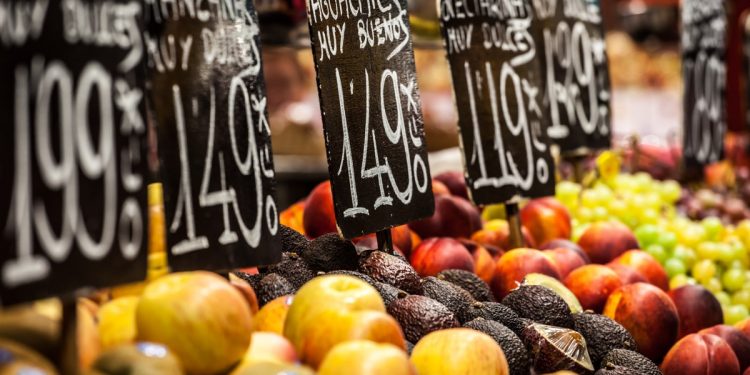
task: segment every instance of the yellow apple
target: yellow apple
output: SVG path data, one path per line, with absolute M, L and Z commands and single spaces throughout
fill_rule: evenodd
M 286 338 L 278 334 L 267 332 L 254 332 L 251 337 L 251 344 L 243 358 L 242 363 L 270 362 L 285 363 L 296 363 L 298 360 L 294 347 Z
M 284 334 L 292 343 L 301 359 L 306 363 L 316 368 L 331 348 L 342 342 L 361 339 L 393 344 L 403 349 L 405 344 L 401 327 L 395 319 L 386 313 L 382 299 L 374 288 L 360 279 L 345 275 L 330 275 L 316 278 L 306 284 L 297 292 L 287 314 L 284 326 Z
M 395 375 L 417 375 L 416 370 L 409 360 L 408 356 L 401 348 L 388 344 L 382 344 L 361 340 L 355 340 L 336 345 L 326 356 L 320 366 L 318 375 L 347 375 L 351 374 L 366 375 L 378 375 L 382 374 Z
M 136 330 L 135 315 L 139 297 L 129 296 L 114 299 L 102 305 L 99 309 L 97 314 L 99 334 L 101 345 L 103 350 L 122 344 L 126 344 L 134 342 L 136 338 Z
M 238 367 L 231 375 L 315 375 L 314 371 L 308 367 L 299 365 L 287 364 L 281 364 L 273 362 L 258 362 L 260 363 L 255 363 L 245 366 Z
M 500 346 L 489 336 L 478 331 L 462 328 L 456 328 L 432 332 L 421 339 L 412 350 L 411 360 L 420 375 L 446 375 L 461 374 L 484 375 L 509 375 L 509 367 L 505 356 Z
M 171 274 L 151 282 L 145 289 L 136 309 L 136 321 L 139 340 L 161 343 L 167 346 L 180 360 L 186 372 L 193 374 L 213 374 L 227 369 L 240 360 L 250 344 L 252 329 L 252 313 L 243 295 L 226 280 L 215 274 L 208 272 L 198 271 Z
M 271 332 L 283 335 L 284 329 L 284 324 L 289 308 L 291 305 L 294 298 L 292 295 L 288 295 L 279 297 L 269 302 L 261 308 L 255 316 L 253 321 L 254 325 L 254 331 L 258 331 Z

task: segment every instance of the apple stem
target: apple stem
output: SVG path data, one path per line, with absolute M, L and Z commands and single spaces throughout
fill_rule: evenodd
M 377 241 L 378 249 L 385 252 L 389 254 L 394 254 L 394 250 L 392 238 L 390 229 L 387 229 L 376 232 L 376 237 Z
M 521 225 L 519 213 L 519 208 L 517 203 L 506 203 L 505 206 L 506 215 L 509 227 L 510 235 L 510 243 L 512 248 L 521 248 L 525 246 L 523 238 L 521 229 Z

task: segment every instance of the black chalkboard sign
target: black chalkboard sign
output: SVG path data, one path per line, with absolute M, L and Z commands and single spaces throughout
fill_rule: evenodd
M 496 9 L 482 6 L 476 2 L 457 0 L 441 0 L 439 9 L 442 34 L 452 74 L 455 97 L 458 109 L 461 145 L 463 150 L 467 184 L 473 200 L 477 205 L 509 202 L 521 197 L 535 198 L 554 194 L 555 182 L 554 163 L 551 156 L 548 137 L 545 132 L 548 122 L 547 113 L 542 110 L 542 89 L 544 82 L 536 45 L 533 38 L 531 2 L 498 2 Z
M 558 144 L 563 155 L 583 155 L 589 150 L 610 148 L 611 142 L 610 83 L 602 20 L 598 0 L 570 0 L 560 1 L 530 0 L 534 7 L 539 51 L 538 55 L 543 67 L 545 83 L 543 94 L 544 109 L 548 112 L 551 123 L 547 129 L 547 133 L 551 141 Z
M 223 270 L 254 265 L 269 264 L 280 260 L 280 247 L 275 238 L 279 226 L 278 211 L 274 196 L 274 169 L 271 150 L 265 86 L 262 75 L 262 64 L 257 16 L 251 1 L 211 2 L 196 3 L 194 8 L 156 1 L 145 7 L 147 27 L 144 35 L 150 79 L 151 113 L 158 129 L 161 177 L 163 182 L 170 268 L 174 270 L 204 269 Z
M 406 0 L 353 1 L 307 0 L 308 19 L 318 81 L 319 96 L 323 115 L 329 172 L 331 178 L 337 224 L 345 237 L 352 238 L 433 215 L 434 207 L 430 172 L 426 153 L 419 91 L 417 85 Z
M 147 265 L 146 122 L 143 86 L 144 51 L 139 32 L 142 25 L 141 1 L 111 0 L 18 0 L 0 2 L 0 106 L 5 124 L 0 142 L 0 279 L 0 297 L 3 305 L 74 292 L 77 288 L 110 286 L 145 279 Z
M 726 84 L 726 65 L 725 61 L 727 20 L 725 5 L 723 0 L 684 0 L 681 8 L 682 30 L 682 51 L 684 88 L 683 149 L 683 160 L 687 169 L 706 165 L 720 160 L 723 156 L 723 146 L 726 123 L 725 90 Z

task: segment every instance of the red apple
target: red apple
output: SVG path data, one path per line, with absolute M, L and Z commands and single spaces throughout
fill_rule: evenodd
M 536 243 L 540 244 L 557 239 L 569 239 L 572 231 L 570 214 L 565 206 L 554 198 L 550 197 L 545 197 L 529 201 L 520 211 L 520 215 L 523 226 L 527 228 Z
M 639 245 L 636 238 L 630 229 L 626 226 L 618 222 L 598 222 L 591 225 L 587 228 L 579 239 L 578 244 L 588 255 L 592 263 L 601 264 L 605 264 L 611 261 L 626 251 L 632 249 L 638 249 Z
M 493 293 L 498 301 L 505 297 L 509 292 L 517 287 L 528 273 L 539 273 L 560 279 L 559 272 L 554 264 L 538 250 L 525 248 L 518 248 L 505 253 L 497 261 L 493 278 L 491 282 L 491 286 Z
M 629 250 L 613 260 L 610 264 L 619 264 L 633 268 L 638 272 L 650 283 L 666 291 L 669 291 L 669 279 L 667 273 L 659 262 L 652 255 L 640 250 Z
M 332 233 L 337 232 L 337 228 L 330 181 L 325 181 L 317 186 L 310 194 L 306 201 L 303 216 L 303 225 L 306 235 L 311 238 L 315 238 L 327 233 Z
M 608 298 L 611 293 L 621 286 L 621 282 L 618 275 L 608 267 L 601 265 L 592 264 L 581 267 L 570 273 L 565 280 L 565 286 L 574 293 L 585 310 L 592 310 L 600 314 Z
M 634 284 L 639 282 L 648 283 L 648 280 L 640 273 L 632 267 L 614 263 L 610 263 L 606 265 L 611 269 L 616 273 L 617 273 L 622 285 Z
M 715 325 L 723 323 L 723 317 L 722 308 L 719 302 L 710 291 L 699 285 L 685 285 L 669 292 L 669 295 L 676 307 L 679 315 L 680 323 L 678 339 L 687 335 Z
M 690 334 L 682 339 L 670 349 L 661 366 L 662 371 L 664 375 L 689 375 L 694 374 L 717 375 L 740 375 L 739 363 L 729 344 L 718 336 L 710 334 Z
M 439 195 L 435 197 L 435 212 L 433 216 L 422 220 L 409 223 L 409 228 L 418 234 L 421 238 L 442 237 L 469 238 L 471 234 L 480 229 L 482 225 L 481 221 L 481 217 L 478 209 L 465 199 L 455 196 Z
M 457 196 L 463 198 L 467 200 L 469 199 L 467 187 L 465 179 L 463 172 L 459 171 L 450 171 L 448 172 L 444 172 L 435 176 L 434 176 L 433 180 L 436 180 L 444 184 L 449 190 L 452 195 Z
M 459 242 L 451 238 L 431 238 L 422 242 L 411 254 L 410 262 L 419 275 L 423 277 L 434 276 L 441 271 L 447 269 L 462 269 L 473 272 L 475 266 L 473 258 L 467 249 Z
M 647 357 L 658 363 L 676 340 L 679 327 L 679 317 L 676 307 L 667 294 L 659 288 L 647 283 L 636 283 L 623 286 L 611 293 L 604 307 L 603 314 L 616 321 L 626 328 L 634 338 L 641 353 Z
M 712 334 L 720 337 L 728 343 L 733 350 L 739 362 L 740 370 L 743 371 L 750 368 L 750 338 L 746 336 L 743 332 L 732 326 L 720 324 L 700 331 L 699 333 L 706 334 Z
M 561 278 L 565 278 L 568 274 L 574 270 L 587 264 L 589 259 L 574 250 L 567 248 L 557 248 L 543 251 L 543 254 L 549 258 L 558 268 Z

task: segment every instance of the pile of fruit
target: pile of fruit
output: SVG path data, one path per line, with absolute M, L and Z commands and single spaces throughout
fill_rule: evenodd
M 520 211 L 524 248 L 511 247 L 509 226 L 500 209 L 486 208 L 483 213 L 469 202 L 461 173 L 447 173 L 434 178 L 435 216 L 392 229 L 394 253 L 379 251 L 373 235 L 346 241 L 337 234 L 329 183 L 320 184 L 306 199 L 281 214 L 282 262 L 264 267 L 237 270 L 225 276 L 203 271 L 164 275 L 163 253 L 151 254 L 161 264 L 151 280 L 137 287 L 116 288 L 78 302 L 78 360 L 85 374 L 395 374 L 585 374 L 608 375 L 641 374 L 750 374 L 750 319 L 746 318 L 750 292 L 746 287 L 750 222 L 731 227 L 711 218 L 695 223 L 674 210 L 682 189 L 673 182 L 657 182 L 643 175 L 620 175 L 587 188 L 568 182 L 559 183 L 557 197 L 528 201 Z M 54 353 L 43 325 L 60 319 L 47 304 L 0 314 L 0 358 L 0 369 L 35 368 L 40 373 L 57 374 L 49 359 Z

